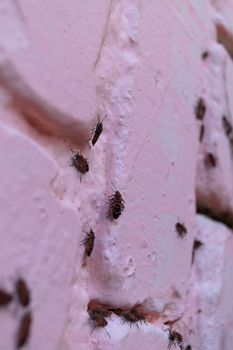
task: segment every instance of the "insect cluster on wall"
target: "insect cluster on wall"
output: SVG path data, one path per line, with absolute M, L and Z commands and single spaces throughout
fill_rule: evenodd
M 140 309 L 140 305 L 137 304 L 130 308 L 116 308 L 111 305 L 102 303 L 96 300 L 91 300 L 88 305 L 87 309 L 93 328 L 101 327 L 105 327 L 108 323 L 106 319 L 110 317 L 112 313 L 121 318 L 123 323 L 128 323 L 130 326 L 134 324 L 138 326 L 138 324 L 147 322 L 146 316 L 144 312 Z
M 108 197 L 108 208 L 106 216 L 112 220 L 116 220 L 120 217 L 124 210 L 125 206 L 125 202 L 122 195 L 119 191 L 115 189 L 113 194 Z M 71 164 L 80 174 L 80 182 L 82 176 L 89 172 L 90 168 L 89 162 L 87 158 L 80 152 L 76 152 L 72 151 L 74 153 L 71 158 Z M 91 227 L 88 233 L 87 231 L 85 238 L 80 242 L 84 247 L 83 263 L 82 266 L 86 266 L 87 259 L 92 255 L 94 248 L 96 235 Z M 101 135 L 103 131 L 103 120 L 107 117 L 105 116 L 101 121 L 99 115 L 97 116 L 98 120 L 97 123 L 93 129 L 93 134 L 91 140 L 92 146 L 95 146 Z
M 196 118 L 199 122 L 200 126 L 199 137 L 199 141 L 202 142 L 205 134 L 205 131 L 204 118 L 207 110 L 205 101 L 203 97 L 202 97 L 200 98 L 199 98 L 197 103 L 195 107 L 195 112 Z M 205 155 L 204 159 L 204 163 L 207 169 L 214 168 L 217 166 L 217 159 L 215 155 L 211 152 L 207 152 Z M 231 124 L 228 119 L 224 115 L 222 118 L 222 122 L 224 130 L 228 138 L 229 138 L 229 136 L 232 132 L 232 128 Z M 232 155 L 233 153 L 233 136 L 232 138 Z
M 80 152 L 73 152 L 74 154 L 71 158 L 71 165 L 75 167 L 78 172 L 80 172 L 80 182 L 81 180 L 81 176 L 89 172 L 89 163 L 87 158 Z M 101 135 L 103 131 L 103 121 L 106 117 L 106 116 L 100 121 L 99 115 L 97 116 L 98 120 L 98 121 L 96 125 L 93 130 L 93 135 L 91 140 L 91 144 L 94 146 L 98 140 Z
M 92 328 L 105 328 L 108 324 L 108 319 L 113 314 L 120 318 L 123 323 L 127 323 L 131 326 L 147 323 L 148 319 L 146 313 L 141 310 L 140 305 L 137 304 L 130 308 L 121 307 L 114 307 L 111 305 L 102 303 L 96 300 L 92 300 L 88 303 L 87 310 Z M 106 215 L 111 221 L 118 220 L 125 208 L 125 202 L 120 191 L 115 188 L 113 192 L 108 198 L 108 209 Z M 88 260 L 92 255 L 95 247 L 96 235 L 91 226 L 81 243 L 84 247 L 83 260 L 82 267 L 86 266 Z M 80 152 L 76 152 L 71 158 L 72 164 L 81 175 L 85 175 L 91 168 L 87 159 Z M 168 329 L 169 331 L 169 340 L 168 347 L 174 346 L 178 346 L 183 350 L 183 338 L 181 334 L 172 328 L 171 324 Z M 92 146 L 95 146 L 103 131 L 103 118 L 100 122 L 100 118 L 98 115 L 98 122 L 93 130 L 93 134 L 91 141 Z M 195 111 L 197 119 L 202 122 L 206 112 L 206 108 L 204 99 L 200 98 L 197 104 Z M 188 232 L 184 223 L 180 222 L 176 222 L 175 227 L 178 237 L 183 238 L 187 235 Z M 204 124 L 201 125 L 200 138 L 202 142 L 204 134 Z
M 28 308 L 30 305 L 31 300 L 31 296 L 29 288 L 26 281 L 23 278 L 19 277 L 16 281 L 14 285 L 14 291 L 12 293 L 1 288 L 0 291 L 0 309 L 8 307 L 14 301 L 22 310 L 16 337 L 15 343 L 16 349 L 20 349 L 26 345 L 29 339 L 31 331 L 32 320 L 32 316 L 31 312 Z

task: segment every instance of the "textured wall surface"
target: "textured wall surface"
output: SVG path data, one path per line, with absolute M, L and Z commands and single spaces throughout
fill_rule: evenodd
M 183 338 L 181 350 L 232 350 L 233 346 L 233 136 L 232 126 L 233 96 L 233 0 L 165 0 L 161 1 L 137 0 L 94 0 L 83 1 L 61 0 L 2 0 L 0 4 L 0 160 L 1 171 L 0 192 L 1 209 L 0 216 L 1 253 L 0 258 L 0 289 L 11 293 L 15 298 L 7 305 L 0 305 L 0 350 L 15 350 L 22 317 L 31 311 L 32 321 L 25 343 L 25 349 L 42 350 L 166 350 L 169 344 L 169 332 L 177 331 Z M 125 199 L 125 210 L 117 220 L 107 219 L 108 199 L 117 188 Z M 15 284 L 19 276 L 25 280 L 31 293 L 31 301 L 27 309 L 20 307 L 15 290 Z M 121 316 L 113 313 L 91 322 L 87 307 L 96 299 L 103 310 L 121 308 Z M 89 161 L 89 171 L 80 178 L 80 174 L 75 167 L 70 166 L 74 150 L 81 152 Z M 84 259 L 85 244 L 80 244 L 92 227 L 95 234 L 95 242 L 92 254 Z M 89 142 L 97 122 L 97 114 L 103 122 L 103 132 L 93 148 Z M 125 317 L 135 305 L 145 320 L 141 322 L 126 322 Z M 106 319 L 106 327 L 96 326 L 99 319 Z M 177 222 L 183 225 L 183 235 L 177 231 Z

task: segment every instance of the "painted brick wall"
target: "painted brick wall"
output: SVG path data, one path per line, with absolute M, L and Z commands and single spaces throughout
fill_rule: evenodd
M 233 237 L 233 133 L 232 129 L 233 93 L 233 0 L 165 0 L 161 1 L 123 0 L 94 0 L 82 1 L 62 0 L 2 0 L 0 6 L 0 158 L 1 170 L 0 193 L 1 208 L 0 221 L 1 246 L 0 263 L 0 293 L 6 292 L 14 298 L 8 303 L 0 298 L 0 350 L 13 350 L 25 341 L 24 349 L 67 350 L 166 350 L 169 345 L 186 350 L 232 350 L 233 336 Z M 108 199 L 118 189 L 125 200 L 125 209 L 117 220 L 106 217 Z M 32 299 L 27 307 L 20 305 L 15 288 L 18 278 L 25 279 Z M 88 159 L 89 171 L 82 175 L 71 165 L 74 152 L 80 152 Z M 85 256 L 85 240 L 92 227 L 95 236 L 94 249 L 89 257 Z M 91 146 L 92 131 L 98 121 L 103 119 L 103 132 L 95 145 Z M 19 339 L 24 315 L 30 313 L 32 321 L 25 339 Z M 169 341 L 176 333 L 182 335 L 182 342 Z M 139 322 L 129 322 L 130 317 Z

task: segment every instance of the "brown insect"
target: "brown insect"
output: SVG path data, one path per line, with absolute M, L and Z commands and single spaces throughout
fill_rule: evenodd
M 193 265 L 195 255 L 195 251 L 200 248 L 203 244 L 202 242 L 198 240 L 194 240 L 193 248 L 192 253 L 192 263 Z
M 232 132 L 232 125 L 226 116 L 223 116 L 222 119 L 222 124 L 226 135 L 229 136 Z
M 179 236 L 182 238 L 187 234 L 187 230 L 185 226 L 179 222 L 177 222 L 176 225 L 176 230 Z
M 88 172 L 89 171 L 89 167 L 88 160 L 79 152 L 78 152 L 74 154 L 71 159 L 72 163 L 70 164 L 75 167 L 81 174 L 84 174 Z M 80 182 L 81 180 L 81 175 L 80 177 Z
M 12 301 L 13 297 L 11 294 L 4 290 L 0 288 L 0 308 L 3 307 L 5 307 Z
M 123 320 L 130 323 L 131 326 L 131 323 L 136 323 L 138 322 L 138 318 L 137 317 L 133 312 L 129 311 L 124 311 L 121 316 L 123 317 L 121 318 L 125 319 Z
M 115 191 L 115 193 L 110 197 L 109 198 L 109 208 L 107 213 L 107 217 L 112 217 L 117 220 L 122 213 L 125 207 L 123 198 L 120 192 L 119 191 Z
M 135 316 L 137 319 L 137 321 L 141 323 L 142 322 L 146 323 L 146 319 L 144 314 L 140 311 L 139 311 L 138 307 L 141 305 L 135 305 L 131 310 L 130 312 L 135 315 Z
M 31 328 L 32 318 L 30 311 L 25 313 L 20 322 L 20 324 L 16 340 L 16 345 L 17 349 L 18 349 L 24 346 L 27 342 L 30 335 Z
M 91 141 L 93 146 L 95 145 L 95 144 L 98 140 L 103 130 L 103 122 L 102 124 L 103 120 L 107 117 L 105 116 L 100 122 L 99 116 L 98 114 L 97 119 L 98 117 L 98 121 L 94 129 L 94 133 L 93 137 Z
M 205 126 L 202 124 L 200 128 L 199 141 L 202 142 L 204 136 L 205 130 Z
M 196 118 L 199 120 L 203 120 L 206 112 L 206 107 L 204 99 L 201 96 L 198 101 L 196 106 L 195 109 Z
M 92 315 L 91 318 L 92 323 L 94 327 L 94 328 L 99 327 L 106 327 L 108 324 L 107 320 L 104 318 L 100 316 L 94 315 Z
M 107 310 L 109 309 L 97 301 L 95 300 L 93 300 L 89 302 L 88 306 L 87 311 L 89 315 L 91 320 L 94 327 L 93 330 L 97 327 L 103 327 L 107 326 L 108 322 L 106 321 L 105 317 L 109 317 L 111 315 L 111 311 Z
M 174 330 L 174 332 L 170 327 L 169 329 L 169 341 L 168 348 L 170 349 L 172 345 L 176 346 L 177 345 L 179 346 L 181 350 L 183 349 L 183 339 L 182 335 L 178 332 Z
M 96 300 L 91 300 L 88 305 L 88 309 L 87 309 L 90 316 L 99 317 L 108 317 L 111 315 L 112 311 L 110 310 L 108 305 L 102 304 Z
M 204 60 L 208 58 L 209 54 L 209 52 L 208 51 L 204 51 L 202 54 L 202 59 Z
M 205 159 L 205 165 L 208 167 L 216 167 L 217 163 L 216 157 L 211 153 L 207 153 Z
M 86 258 L 91 256 L 89 255 L 91 255 L 94 248 L 95 236 L 95 235 L 92 229 L 90 229 L 89 233 L 86 233 L 86 237 L 81 242 L 81 244 L 83 244 L 85 248 L 83 259 L 83 266 L 84 266 L 86 262 Z
M 20 278 L 16 281 L 15 286 L 15 288 L 18 299 L 21 306 L 26 307 L 30 304 L 30 293 L 29 289 L 25 280 L 21 278 Z
M 136 324 L 138 327 L 138 323 L 142 323 L 142 322 L 146 323 L 146 319 L 144 315 L 138 310 L 137 306 L 134 306 L 131 310 L 128 311 L 124 311 L 121 315 L 121 316 L 124 320 L 125 321 L 130 323 L 130 327 L 131 325 L 132 324 Z

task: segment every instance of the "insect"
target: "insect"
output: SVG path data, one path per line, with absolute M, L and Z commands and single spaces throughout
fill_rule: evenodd
M 205 126 L 202 124 L 200 128 L 199 141 L 202 142 L 204 136 L 205 130 Z
M 206 107 L 204 99 L 201 96 L 198 101 L 196 106 L 195 109 L 196 118 L 199 120 L 203 120 L 206 112 Z
M 185 226 L 179 222 L 177 222 L 176 225 L 176 230 L 179 236 L 182 238 L 187 234 L 187 230 Z
M 141 324 L 142 322 L 146 323 L 146 319 L 144 315 L 137 309 L 137 306 L 134 306 L 131 310 L 127 311 L 124 311 L 121 315 L 121 316 L 124 320 L 125 321 L 130 323 L 130 327 L 132 323 L 134 323 L 138 326 L 139 321 Z
M 18 332 L 16 341 L 16 345 L 17 349 L 18 349 L 24 346 L 27 342 L 30 335 L 31 328 L 32 318 L 30 311 L 25 313 L 20 322 L 20 324 Z
M 20 278 L 16 281 L 15 286 L 15 288 L 18 299 L 21 306 L 26 307 L 30 304 L 30 292 L 25 280 L 21 278 Z
M 109 317 L 111 315 L 111 311 L 110 311 L 103 305 L 97 301 L 95 300 L 93 300 L 89 302 L 88 306 L 87 311 L 89 315 L 93 325 L 93 330 L 97 327 L 103 327 L 107 326 L 108 323 L 105 317 Z
M 185 350 L 192 350 L 192 349 L 191 345 L 187 345 Z
M 90 316 L 99 317 L 108 317 L 110 316 L 112 312 L 108 305 L 103 304 L 96 300 L 92 300 L 88 303 L 88 307 L 87 310 Z
M 111 196 L 109 198 L 109 208 L 107 213 L 107 217 L 112 217 L 117 220 L 122 213 L 125 207 L 123 198 L 120 192 L 119 191 L 115 191 L 115 193 Z
M 99 327 L 105 327 L 109 324 L 108 323 L 105 318 L 102 317 L 97 315 L 92 315 L 91 318 L 92 322 L 94 326 L 94 328 Z
M 131 310 L 130 312 L 137 318 L 137 321 L 141 323 L 141 322 L 145 322 L 146 324 L 146 319 L 144 314 L 140 311 L 139 311 L 138 307 L 141 305 L 135 305 Z
M 223 116 L 222 119 L 222 123 L 225 133 L 227 136 L 231 134 L 232 132 L 232 125 L 226 116 Z
M 11 302 L 13 298 L 13 296 L 9 293 L 2 289 L 0 289 L 0 308 L 2 307 L 6 307 L 10 302 L 11 304 Z
M 204 51 L 202 54 L 202 59 L 204 60 L 208 58 L 209 54 L 209 52 L 208 51 Z
M 75 167 L 81 174 L 84 174 L 88 172 L 89 171 L 89 167 L 88 160 L 79 152 L 78 152 L 74 154 L 71 159 L 72 163 L 70 164 Z M 80 177 L 80 182 L 81 180 L 81 175 Z
M 93 146 L 95 145 L 95 144 L 98 140 L 103 130 L 103 123 L 102 123 L 104 119 L 105 119 L 107 115 L 100 121 L 99 116 L 98 114 L 97 119 L 98 117 L 98 121 L 94 129 L 94 133 L 93 137 L 91 141 Z
M 198 240 L 194 240 L 193 248 L 192 253 L 192 263 L 193 265 L 195 255 L 195 251 L 203 245 L 203 244 L 202 242 Z
M 216 167 L 217 163 L 216 157 L 211 153 L 207 153 L 205 159 L 205 163 L 207 167 Z
M 95 236 L 95 235 L 92 229 L 90 229 L 89 233 L 86 233 L 86 237 L 81 241 L 81 244 L 83 244 L 85 248 L 83 259 L 83 266 L 85 266 L 86 262 L 86 258 L 91 256 L 89 255 L 91 255 L 94 248 Z
M 122 316 L 122 317 L 125 321 L 131 323 L 129 324 L 133 323 L 137 323 L 138 322 L 138 318 L 137 317 L 133 312 L 129 311 L 124 311 L 121 316 Z
M 169 328 L 169 341 L 168 348 L 170 349 L 172 345 L 176 346 L 177 345 L 179 346 L 181 350 L 183 349 L 183 339 L 182 335 L 178 332 Z

